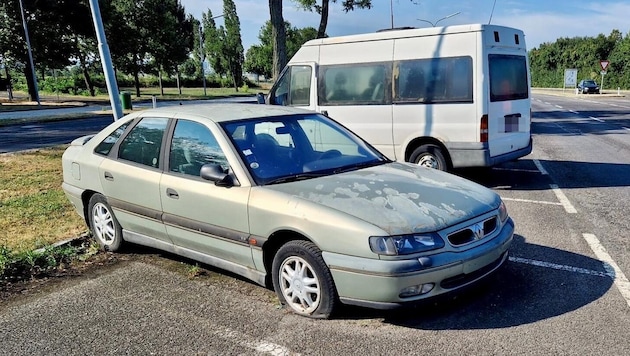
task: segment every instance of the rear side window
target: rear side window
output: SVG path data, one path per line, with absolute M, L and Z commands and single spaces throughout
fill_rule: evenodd
M 491 102 L 502 101 L 524 99 L 528 98 L 529 87 L 528 83 L 527 64 L 525 56 L 490 54 L 489 59 L 490 85 L 490 98 Z
M 473 102 L 472 58 L 468 56 L 463 57 L 435 58 L 399 61 L 395 63 L 394 76 L 395 86 L 394 101 L 398 103 L 446 103 Z
M 162 142 L 165 130 L 169 120 L 165 118 L 144 118 L 136 125 L 122 141 L 119 148 L 119 158 L 125 160 L 156 168 L 160 166 L 160 155 Z
M 116 143 L 129 125 L 131 121 L 129 121 L 119 127 L 108 136 L 100 143 L 95 148 L 94 152 L 98 154 L 107 155 L 110 153 L 111 149 Z

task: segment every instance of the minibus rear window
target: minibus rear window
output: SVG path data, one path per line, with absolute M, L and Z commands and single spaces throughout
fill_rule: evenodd
M 524 99 L 528 98 L 529 88 L 528 81 L 526 56 L 490 54 L 489 59 L 490 85 L 490 98 L 491 102 L 502 101 Z

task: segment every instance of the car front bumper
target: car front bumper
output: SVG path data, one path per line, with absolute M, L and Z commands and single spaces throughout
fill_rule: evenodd
M 393 309 L 411 303 L 459 289 L 469 285 L 487 276 L 499 268 L 508 259 L 508 250 L 513 238 L 514 226 L 512 219 L 508 219 L 499 234 L 483 244 L 469 250 L 456 253 L 450 252 L 429 256 L 433 263 L 427 263 L 426 259 L 386 260 L 375 260 L 324 252 L 323 257 L 330 269 L 341 301 L 345 304 L 359 305 L 379 309 Z M 409 297 L 400 297 L 401 291 L 407 287 L 434 283 L 434 288 L 425 294 Z

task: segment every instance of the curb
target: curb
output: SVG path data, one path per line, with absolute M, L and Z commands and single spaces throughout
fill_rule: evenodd
M 76 237 L 70 238 L 60 241 L 59 241 L 47 246 L 33 250 L 33 252 L 38 253 L 44 253 L 47 249 L 56 248 L 61 246 L 70 245 L 75 242 L 84 239 L 91 237 L 89 232 L 86 232 Z

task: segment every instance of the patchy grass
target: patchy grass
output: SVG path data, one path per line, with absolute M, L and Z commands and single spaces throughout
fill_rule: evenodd
M 83 219 L 78 216 L 61 189 L 62 177 L 61 157 L 66 146 L 59 146 L 51 148 L 10 154 L 0 155 L 0 246 L 15 254 L 26 253 L 43 246 L 47 246 L 56 242 L 81 235 L 87 231 L 87 227 Z

